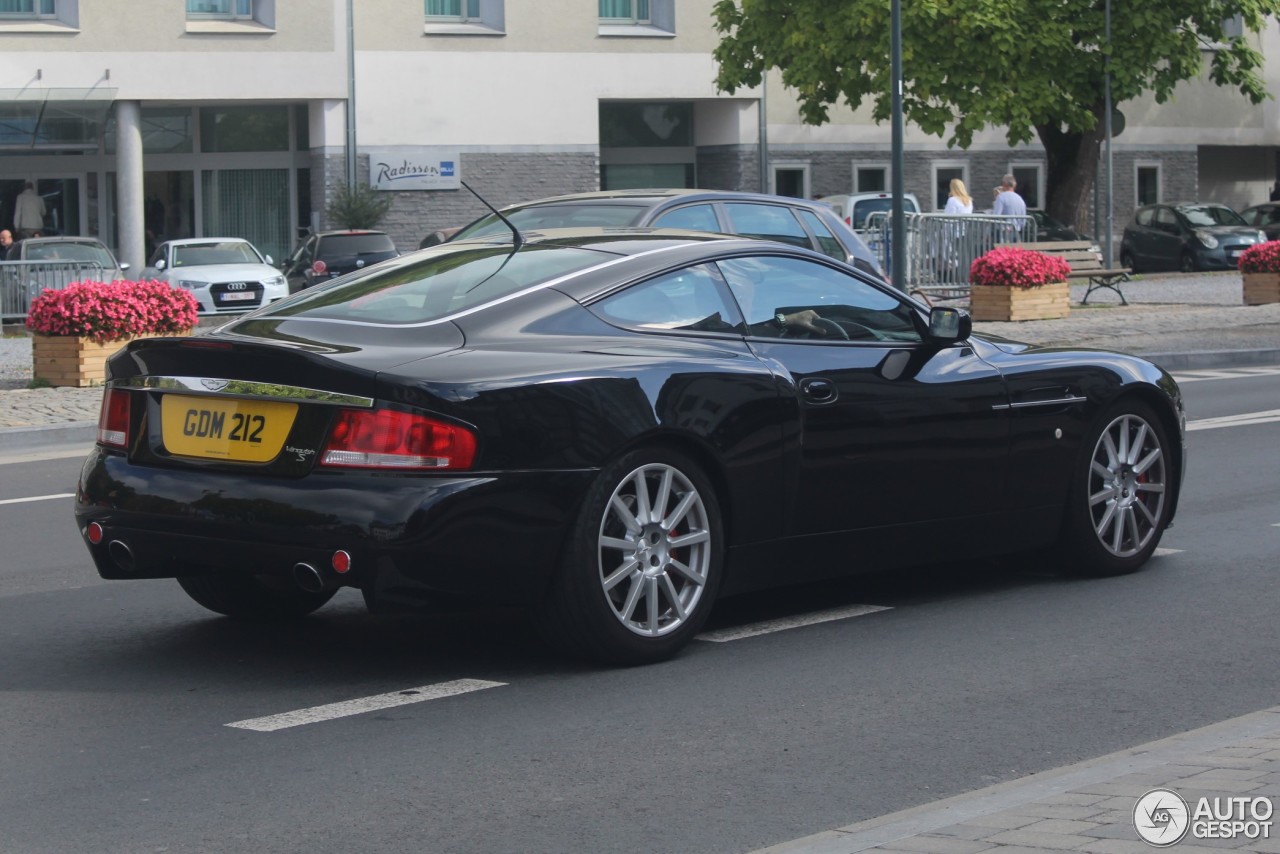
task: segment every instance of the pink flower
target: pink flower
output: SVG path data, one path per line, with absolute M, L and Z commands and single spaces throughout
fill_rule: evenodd
M 1070 265 L 1063 258 L 1014 246 L 1004 246 L 993 250 L 974 260 L 970 272 L 970 283 L 976 286 L 1008 286 L 1022 288 L 1032 288 L 1058 282 L 1065 282 L 1070 272 Z
M 107 283 L 86 281 L 73 283 L 63 290 L 46 290 L 32 300 L 26 326 L 36 333 L 59 336 L 82 336 L 103 343 L 137 336 L 188 333 L 197 323 L 198 304 L 189 292 L 153 280 L 141 282 L 122 281 Z
M 1239 259 L 1239 268 L 1241 272 L 1256 273 L 1273 273 L 1280 272 L 1280 240 L 1272 240 L 1251 247 L 1243 252 Z

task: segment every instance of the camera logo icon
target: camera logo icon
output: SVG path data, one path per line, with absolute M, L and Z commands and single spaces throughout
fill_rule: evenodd
M 1148 792 L 1137 800 L 1133 813 L 1133 821 L 1135 829 L 1144 842 L 1156 847 L 1169 847 L 1181 841 L 1188 831 L 1190 823 L 1190 812 L 1186 801 L 1173 790 L 1157 788 Z

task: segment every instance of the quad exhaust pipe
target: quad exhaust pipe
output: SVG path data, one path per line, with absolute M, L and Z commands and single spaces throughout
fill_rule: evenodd
M 136 567 L 133 553 L 129 546 L 124 542 L 120 540 L 113 540 L 108 545 L 108 554 L 119 568 L 127 572 L 133 572 Z
M 295 583 L 303 590 L 310 593 L 320 593 L 326 589 L 326 584 L 319 571 L 311 563 L 299 562 L 293 566 L 293 575 Z

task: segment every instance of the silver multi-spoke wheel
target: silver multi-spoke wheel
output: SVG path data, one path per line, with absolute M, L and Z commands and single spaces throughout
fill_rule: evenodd
M 1102 432 L 1093 451 L 1089 473 L 1088 506 L 1093 529 L 1102 547 L 1116 558 L 1127 558 L 1138 554 L 1158 535 L 1162 524 L 1169 470 L 1159 434 L 1145 419 L 1131 412 L 1115 418 Z
M 679 629 L 694 612 L 706 589 L 712 556 L 710 517 L 703 499 L 689 477 L 666 463 L 649 463 L 634 470 L 623 478 L 606 503 L 599 529 L 598 546 L 599 581 L 615 616 L 629 631 L 644 637 L 662 636 Z

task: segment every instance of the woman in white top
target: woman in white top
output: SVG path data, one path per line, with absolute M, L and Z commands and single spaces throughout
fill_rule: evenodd
M 973 203 L 962 180 L 957 178 L 950 181 L 949 196 L 944 213 L 954 215 L 958 214 L 965 215 L 973 213 Z

